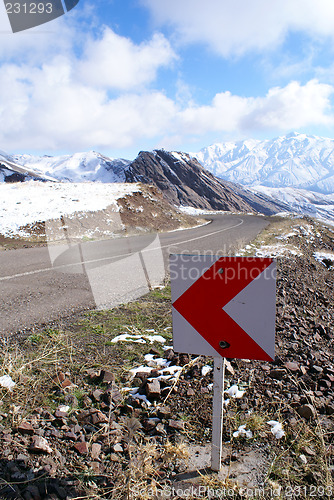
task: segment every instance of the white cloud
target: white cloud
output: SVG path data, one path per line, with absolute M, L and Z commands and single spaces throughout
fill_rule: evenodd
M 84 56 L 78 65 L 78 75 L 80 80 L 92 85 L 108 88 L 114 88 L 126 90 L 145 84 L 147 84 L 155 80 L 157 71 L 161 67 L 170 65 L 176 56 L 170 44 L 164 36 L 160 34 L 155 34 L 150 41 L 138 45 L 134 44 L 131 40 L 120 36 L 115 33 L 109 28 L 105 28 L 103 35 L 99 40 L 89 40 L 85 49 Z
M 224 132 L 254 132 L 266 130 L 279 130 L 283 131 L 297 129 L 311 125 L 333 125 L 334 121 L 330 100 L 330 96 L 334 93 L 334 87 L 320 83 L 316 80 L 311 80 L 304 86 L 297 82 L 292 82 L 283 88 L 277 87 L 270 89 L 265 97 L 242 97 L 233 95 L 229 92 L 217 94 L 213 100 L 211 105 L 194 107 L 185 110 L 179 115 L 183 130 L 195 134 L 204 134 L 211 131 Z
M 334 87 L 312 80 L 303 85 L 295 81 L 284 87 L 274 87 L 263 97 L 243 97 L 226 92 L 217 94 L 209 105 L 196 106 L 190 101 L 182 104 L 167 97 L 160 91 L 143 91 L 139 93 L 124 93 L 115 98 L 109 96 L 107 90 L 78 82 L 69 59 L 60 56 L 48 65 L 38 68 L 27 65 L 18 66 L 12 64 L 2 65 L 0 84 L 0 143 L 2 148 L 11 151 L 26 149 L 52 150 L 65 149 L 69 151 L 96 148 L 127 148 L 136 145 L 141 149 L 143 141 L 153 140 L 162 145 L 161 137 L 172 147 L 174 140 L 178 145 L 190 138 L 200 137 L 212 132 L 219 133 L 251 133 L 264 130 L 285 131 L 312 125 L 330 125 L 334 123 L 330 100 Z
M 256 129 L 260 130 L 271 129 L 275 130 L 297 129 L 312 125 L 333 125 L 334 123 L 330 100 L 330 98 L 334 91 L 334 88 L 330 85 L 320 83 L 316 80 L 312 80 L 302 86 L 296 81 L 289 83 L 286 87 L 282 88 L 277 87 L 270 89 L 265 98 L 257 98 L 251 106 L 251 110 L 241 121 L 241 128 L 248 130 Z
M 143 4 L 149 8 L 158 24 L 170 24 L 176 29 L 182 41 L 186 43 L 203 42 L 208 45 L 216 52 L 223 56 L 240 55 L 252 50 L 261 51 L 266 51 L 280 45 L 289 31 L 301 31 L 311 36 L 320 37 L 334 37 L 334 2 L 330 0 L 251 0 L 188 0 L 141 0 Z
M 47 149 L 54 150 L 67 148 L 71 150 L 95 146 L 120 148 L 129 146 L 143 138 L 154 137 L 162 132 L 175 114 L 175 104 L 160 92 L 144 92 L 140 94 L 126 94 L 114 99 L 109 98 L 106 91 L 82 84 L 73 79 L 69 61 L 59 57 L 56 64 L 33 70 L 28 66 L 19 67 L 12 65 L 3 66 L 0 82 L 0 142 L 6 150 L 29 149 Z
M 49 150 L 100 147 L 106 146 L 118 148 L 130 146 L 142 138 L 154 137 L 165 130 L 165 124 L 175 112 L 175 104 L 161 92 L 146 90 L 156 79 L 159 68 L 172 64 L 176 57 L 169 43 L 163 35 L 156 34 L 149 40 L 138 45 L 126 38 L 115 34 L 109 28 L 105 28 L 100 37 L 86 40 L 81 52 L 76 47 L 78 40 L 82 40 L 82 34 L 74 26 L 70 36 L 65 23 L 56 36 L 66 35 L 55 49 L 55 33 L 27 33 L 9 42 L 7 37 L 14 37 L 18 34 L 6 35 L 4 40 L 9 44 L 11 54 L 0 54 L 0 59 L 7 61 L 1 64 L 0 95 L 0 143 L 6 150 L 31 149 Z M 30 50 L 35 47 L 39 57 L 30 56 Z M 48 52 L 43 44 L 39 45 L 42 40 L 53 49 Z M 18 51 L 22 55 L 16 59 Z

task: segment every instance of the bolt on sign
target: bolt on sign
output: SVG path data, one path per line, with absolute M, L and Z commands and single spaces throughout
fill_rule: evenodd
M 173 314 L 173 344 L 176 351 L 217 357 L 263 360 L 272 361 L 275 356 L 275 306 L 276 284 L 276 263 L 271 258 L 206 256 L 181 254 L 170 256 L 170 266 Z

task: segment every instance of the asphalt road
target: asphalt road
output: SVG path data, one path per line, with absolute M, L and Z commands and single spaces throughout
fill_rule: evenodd
M 180 231 L 82 243 L 78 245 L 68 244 L 0 252 L 0 292 L 1 300 L 0 335 L 8 335 L 60 321 L 82 310 L 96 308 L 110 308 L 137 298 L 149 291 L 149 287 L 159 285 L 168 274 L 168 257 L 170 253 L 178 253 L 231 255 L 250 241 L 268 224 L 265 217 L 241 215 L 210 216 L 210 223 L 201 227 Z

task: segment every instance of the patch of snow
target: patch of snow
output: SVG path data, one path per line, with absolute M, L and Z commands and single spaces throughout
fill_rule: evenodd
M 284 430 L 283 429 L 282 424 L 277 421 L 272 421 L 274 420 L 266 422 L 272 427 L 271 430 L 272 434 L 278 439 L 281 439 L 285 434 Z
M 333 253 L 325 252 L 318 251 L 313 254 L 313 256 L 317 261 L 321 263 L 326 267 L 328 268 L 328 264 L 327 266 L 324 260 L 328 261 L 331 261 L 332 263 L 329 268 L 333 268 L 334 266 L 334 255 Z
M 59 411 L 66 413 L 70 410 L 70 406 L 66 405 L 60 405 L 58 408 Z
M 140 335 L 124 334 L 118 336 L 111 340 L 112 343 L 125 342 L 129 342 L 146 344 L 148 342 L 147 341 L 151 344 L 155 342 L 163 343 L 167 341 L 166 340 L 165 338 L 159 335 L 148 335 L 144 334 Z
M 178 206 L 177 208 L 183 213 L 190 215 L 196 216 L 203 215 L 222 214 L 226 214 L 226 213 L 230 214 L 232 212 L 226 211 L 217 211 L 202 209 L 195 208 L 190 206 Z
M 116 184 L 82 183 L 78 184 L 66 183 L 56 183 L 33 181 L 22 183 L 0 183 L 0 234 L 8 236 L 21 234 L 20 228 L 26 225 L 53 219 L 58 219 L 62 216 L 70 216 L 79 212 L 87 212 L 103 210 L 110 206 L 118 213 L 117 199 L 140 191 L 140 186 L 136 184 Z
M 212 371 L 212 367 L 208 365 L 206 365 L 202 367 L 201 373 L 204 378 L 208 373 L 210 373 Z
M 152 404 L 145 395 L 140 394 L 138 393 L 139 389 L 135 389 L 130 393 L 135 399 L 139 399 L 145 402 L 148 407 L 150 407 Z
M 263 245 L 258 248 L 253 246 L 254 256 L 263 258 L 266 257 L 274 258 L 279 257 L 289 257 L 289 255 L 299 256 L 303 255 L 301 251 L 297 248 L 293 246 L 284 245 L 280 244 L 274 245 Z M 245 248 L 240 250 L 234 255 L 238 256 L 242 256 L 248 251 L 245 246 Z
M 235 385 L 237 384 L 233 385 L 227 390 L 225 390 L 225 394 L 226 392 L 230 397 L 239 399 L 240 398 L 243 396 L 245 391 L 240 391 L 237 385 Z
M 256 251 L 255 255 L 258 257 L 284 257 L 289 256 L 289 254 L 296 256 L 300 256 L 303 255 L 301 251 L 295 247 L 291 247 L 280 245 L 264 245 L 259 248 Z
M 0 385 L 5 388 L 12 392 L 13 388 L 16 384 L 9 375 L 5 375 L 0 377 Z
M 253 434 L 251 430 L 246 430 L 246 425 L 242 425 L 238 427 L 238 430 L 233 433 L 233 437 L 238 438 L 236 437 L 242 436 L 240 437 L 252 438 L 253 436 Z

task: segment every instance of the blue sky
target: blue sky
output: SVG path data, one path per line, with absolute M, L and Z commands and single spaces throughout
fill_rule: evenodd
M 330 0 L 251 0 L 120 0 L 80 0 L 77 6 L 67 15 L 41 26 L 19 33 L 11 33 L 4 7 L 0 4 L 0 149 L 10 153 L 61 154 L 95 149 L 112 157 L 134 158 L 139 150 L 160 148 L 195 152 L 211 143 L 248 138 L 269 138 L 295 131 L 334 138 L 334 2 Z

